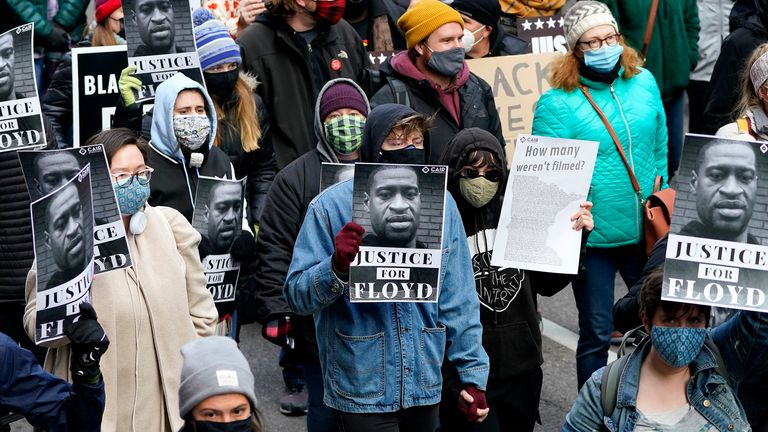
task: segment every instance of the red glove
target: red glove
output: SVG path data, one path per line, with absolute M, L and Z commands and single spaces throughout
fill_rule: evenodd
M 479 409 L 484 409 L 488 407 L 484 390 L 480 390 L 474 385 L 468 385 L 463 388 L 473 399 L 473 403 L 469 403 L 461 396 L 459 396 L 458 408 L 466 417 L 470 423 L 476 423 L 480 417 L 477 413 Z
M 365 231 L 363 227 L 354 222 L 349 222 L 336 234 L 334 242 L 335 246 L 335 250 L 332 259 L 332 268 L 337 275 L 345 275 L 349 272 L 350 264 L 355 258 L 359 250 L 360 244 L 362 239 L 362 235 Z

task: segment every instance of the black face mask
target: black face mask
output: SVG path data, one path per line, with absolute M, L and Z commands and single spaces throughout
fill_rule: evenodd
M 193 430 L 197 432 L 251 432 L 253 429 L 251 418 L 227 423 L 208 422 L 200 421 L 193 421 L 194 428 Z
M 231 96 L 239 77 L 239 67 L 231 71 L 218 73 L 212 73 L 204 72 L 204 79 L 208 93 L 217 99 L 221 104 Z
M 380 150 L 379 163 L 402 164 L 425 164 L 425 149 L 405 148 L 407 149 L 391 150 Z

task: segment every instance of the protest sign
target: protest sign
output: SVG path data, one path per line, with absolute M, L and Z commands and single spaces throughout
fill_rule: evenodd
M 320 190 L 321 192 L 327 188 L 337 183 L 350 179 L 354 177 L 354 164 L 334 163 L 329 163 L 323 162 L 321 165 L 321 169 Z
M 92 191 L 94 226 L 93 238 L 94 252 L 94 270 L 96 274 L 132 266 L 132 261 L 124 227 L 121 217 L 103 146 L 103 144 L 59 150 L 43 151 L 21 151 L 17 153 L 23 170 L 27 187 L 32 202 L 60 187 L 79 172 L 81 168 L 90 165 L 90 176 L 92 180 Z
M 189 0 L 134 0 L 124 4 L 125 26 L 129 65 L 135 65 L 137 69 L 134 75 L 142 81 L 143 86 L 136 96 L 138 102 L 154 98 L 157 85 L 179 72 L 200 83 L 205 86 L 195 43 Z
M 517 268 L 555 273 L 576 274 L 578 270 L 582 232 L 573 230 L 570 217 L 578 211 L 580 204 L 588 195 L 599 144 L 595 142 L 522 135 L 518 139 L 514 159 L 507 184 L 491 262 L 493 266 Z
M 556 53 L 532 55 L 532 54 L 467 60 L 470 70 L 487 82 L 491 87 L 501 123 L 502 130 L 506 143 L 507 160 L 511 163 L 514 153 L 515 144 L 518 134 L 527 134 L 531 133 L 534 112 L 540 96 L 550 88 L 547 78 L 550 70 L 550 64 L 562 54 Z
M 30 23 L 9 30 L 0 35 L 0 152 L 45 146 L 46 140 L 41 111 L 36 84 L 34 67 L 33 44 L 34 25 Z
M 768 186 L 768 144 L 698 135 L 686 135 L 680 168 L 674 179 L 676 197 L 666 254 L 662 300 L 768 312 L 765 283 L 768 278 L 768 247 L 762 245 L 768 240 L 768 215 L 765 210 L 768 203 L 768 196 L 762 193 Z
M 442 246 L 444 206 L 447 175 L 447 166 L 401 165 L 357 163 L 355 169 L 353 192 L 353 220 L 365 229 L 359 253 L 350 268 L 350 302 L 436 302 L 439 296 L 440 270 Z
M 72 48 L 72 79 L 73 115 L 73 142 L 76 147 L 81 145 L 94 134 L 100 131 L 110 129 L 112 120 L 119 97 L 118 81 L 122 70 L 128 66 L 125 45 L 77 48 Z
M 533 54 L 561 52 L 566 53 L 568 49 L 564 28 L 564 19 L 560 13 L 548 17 L 544 16 L 520 18 L 517 24 L 519 38 L 529 43 Z
M 37 271 L 36 298 L 36 316 L 35 343 L 40 343 L 64 337 L 64 328 L 75 320 L 79 313 L 79 305 L 84 302 L 90 303 L 90 289 L 93 277 L 93 216 L 91 188 L 90 166 L 87 165 L 59 188 L 37 200 L 30 205 L 33 228 L 33 245 Z
M 213 297 L 214 302 L 225 302 L 234 301 L 240 266 L 239 262 L 234 261 L 230 253 L 233 243 L 240 233 L 242 224 L 245 183 L 245 179 L 237 180 L 222 179 L 200 176 L 196 194 L 192 225 L 202 236 L 200 249 L 209 252 L 208 256 L 202 257 L 203 268 L 207 279 L 207 287 Z
M 378 71 L 383 64 L 388 60 L 392 58 L 396 54 L 401 51 L 370 51 L 366 54 L 368 54 L 372 69 Z

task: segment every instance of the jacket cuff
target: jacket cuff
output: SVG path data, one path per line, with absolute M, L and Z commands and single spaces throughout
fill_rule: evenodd
M 332 256 L 330 256 L 319 263 L 313 275 L 312 280 L 313 289 L 321 303 L 325 304 L 329 304 L 348 291 L 348 283 L 340 279 L 335 273 L 332 268 Z
M 469 385 L 474 385 L 480 390 L 485 391 L 489 372 L 489 366 L 478 366 L 463 370 L 459 370 L 458 373 L 460 380 L 464 386 Z

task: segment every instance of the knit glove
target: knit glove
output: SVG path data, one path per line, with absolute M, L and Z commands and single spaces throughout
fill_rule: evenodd
M 467 402 L 462 396 L 459 396 L 458 407 L 460 411 L 464 414 L 467 420 L 471 423 L 476 423 L 481 418 L 478 414 L 478 409 L 483 409 L 488 408 L 485 391 L 479 389 L 474 385 L 466 385 L 464 389 L 473 399 L 472 403 Z
M 348 275 L 350 264 L 355 258 L 359 251 L 360 244 L 362 240 L 362 235 L 365 231 L 363 227 L 354 222 L 349 222 L 337 233 L 334 240 L 335 250 L 332 259 L 332 268 L 336 275 L 343 279 Z
M 255 249 L 256 245 L 254 235 L 243 229 L 233 242 L 230 252 L 233 259 L 238 262 L 245 265 L 250 264 L 255 258 Z
M 126 107 L 136 103 L 134 92 L 140 91 L 143 83 L 137 78 L 131 75 L 136 72 L 137 68 L 135 65 L 130 65 L 121 71 L 120 77 L 118 83 L 118 88 L 123 102 Z
M 65 335 L 69 338 L 71 345 L 71 356 L 70 369 L 73 375 L 73 379 L 88 383 L 97 382 L 100 375 L 99 361 L 101 357 L 108 348 L 109 340 L 101 325 L 97 322 L 97 315 L 91 304 L 83 302 L 80 306 L 80 317 L 78 321 L 67 326 L 64 331 Z

